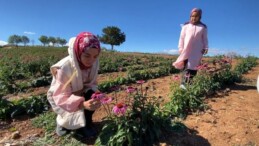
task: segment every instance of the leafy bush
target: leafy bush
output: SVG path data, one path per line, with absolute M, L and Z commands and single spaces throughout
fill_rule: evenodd
M 10 117 L 9 115 L 12 113 L 12 108 L 13 110 L 14 105 L 13 103 L 5 99 L 0 98 L 0 119 L 6 119 Z
M 222 56 L 210 62 L 211 64 L 205 63 L 197 67 L 198 73 L 193 79 L 187 86 L 187 90 L 180 89 L 179 86 L 179 81 L 178 83 L 179 78 L 174 77 L 174 81 L 171 86 L 171 94 L 170 96 L 171 100 L 166 106 L 168 110 L 172 111 L 172 114 L 179 117 L 184 117 L 190 112 L 206 108 L 207 107 L 203 102 L 205 96 L 213 94 L 217 90 L 226 86 L 232 84 L 241 80 L 242 74 L 246 72 L 256 65 L 256 61 L 257 59 L 253 57 L 249 57 L 242 59 L 241 63 L 239 64 L 232 71 L 231 68 L 232 58 Z
M 0 119 L 15 118 L 18 116 L 26 114 L 30 116 L 34 116 L 41 113 L 45 111 L 48 111 L 50 106 L 47 100 L 46 95 L 40 95 L 36 96 L 32 96 L 18 100 L 10 101 L 4 99 L 0 99 Z
M 115 98 L 117 102 L 113 108 L 113 113 L 109 112 L 109 110 L 107 107 L 107 115 L 108 115 L 106 123 L 96 141 L 95 145 L 132 145 L 136 146 L 147 145 L 151 145 L 158 141 L 161 135 L 165 132 L 167 132 L 173 129 L 173 123 L 169 115 L 169 112 L 163 109 L 160 105 L 162 98 L 152 97 L 148 97 L 146 93 L 147 93 L 148 87 L 143 91 L 142 86 L 143 81 L 138 81 L 141 86 L 139 89 L 132 87 L 127 87 L 128 97 L 125 98 L 124 102 L 120 101 L 119 102 L 116 96 Z

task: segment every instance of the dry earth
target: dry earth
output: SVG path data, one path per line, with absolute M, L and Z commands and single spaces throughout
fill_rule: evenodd
M 219 92 L 212 97 L 207 97 L 206 102 L 210 108 L 206 111 L 198 113 L 193 113 L 192 115 L 188 115 L 186 119 L 182 121 L 188 128 L 188 132 L 180 134 L 170 135 L 163 141 L 161 141 L 160 145 L 164 145 L 197 146 L 255 146 L 259 145 L 259 94 L 255 86 L 257 77 L 259 74 L 259 65 L 244 75 L 244 82 L 230 86 L 226 89 Z M 26 117 L 21 117 L 23 118 L 8 122 L 0 121 L 0 145 L 12 145 L 19 142 L 29 140 L 33 141 L 36 138 L 43 135 L 44 131 L 43 129 L 35 128 L 31 125 L 30 119 Z M 144 86 L 149 86 L 149 95 L 162 96 L 167 101 L 169 100 L 168 95 L 170 91 L 170 84 L 172 81 L 172 76 L 168 76 L 157 79 L 148 80 L 148 82 L 144 83 Z M 105 115 L 104 109 L 101 108 L 94 113 L 94 120 L 98 128 L 98 123 L 101 123 L 102 119 Z M 19 136 L 14 140 L 11 138 L 14 133 L 13 128 L 20 132 Z M 37 90 L 37 93 L 46 92 L 47 88 L 42 88 Z M 94 140 L 89 140 L 85 143 L 88 145 L 92 145 Z M 120 97 L 124 95 L 124 93 L 120 93 Z

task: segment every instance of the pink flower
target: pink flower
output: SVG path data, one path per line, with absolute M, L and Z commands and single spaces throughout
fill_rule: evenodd
M 202 70 L 204 68 L 203 65 L 198 65 L 200 66 L 195 67 L 195 69 L 200 70 Z
M 143 80 L 139 80 L 138 79 L 137 84 L 142 84 L 146 82 Z
M 96 99 L 100 100 L 105 97 L 105 94 L 104 94 L 100 92 L 97 92 L 93 93 L 91 97 L 92 99 Z
M 208 64 L 207 63 L 203 63 L 205 64 L 202 64 L 196 67 L 197 70 L 201 70 L 206 69 L 208 68 Z
M 104 97 L 100 100 L 102 104 L 107 104 L 111 102 L 112 100 L 112 98 L 110 97 Z
M 180 79 L 179 75 L 174 75 L 173 78 L 173 80 L 178 81 Z
M 126 92 L 129 93 L 133 93 L 136 89 L 130 86 L 128 88 L 127 86 Z
M 119 67 L 118 70 L 120 72 L 124 69 L 121 67 Z
M 122 103 L 120 103 L 116 104 L 113 108 L 113 110 L 114 114 L 119 115 L 120 114 L 124 115 L 127 109 L 127 105 L 126 105 Z

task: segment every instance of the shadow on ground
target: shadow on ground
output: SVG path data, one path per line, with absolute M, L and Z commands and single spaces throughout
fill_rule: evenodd
M 232 85 L 229 87 L 232 91 L 235 90 L 240 90 L 238 91 L 242 90 L 240 91 L 253 90 L 257 90 L 256 86 L 254 85 L 253 87 L 253 85 L 239 84 L 234 84 L 236 85 Z

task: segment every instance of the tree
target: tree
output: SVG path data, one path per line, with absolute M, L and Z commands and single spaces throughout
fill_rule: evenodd
M 23 45 L 26 46 L 26 44 L 30 42 L 29 38 L 26 36 L 21 36 L 21 42 L 25 44 Z
M 59 43 L 62 47 L 68 42 L 64 39 L 60 39 L 59 42 Z
M 103 33 L 101 37 L 99 35 L 98 37 L 100 41 L 101 42 L 105 44 L 110 44 L 112 48 L 111 48 L 113 51 L 113 46 L 115 45 L 119 45 L 123 43 L 124 41 L 125 43 L 125 38 L 126 38 L 125 34 L 122 32 L 121 31 L 118 27 L 113 26 L 109 26 L 105 28 L 102 31 Z
M 51 41 L 52 45 L 52 46 L 56 46 L 55 45 L 57 42 L 56 38 L 51 36 L 49 37 L 48 38 L 49 44 Z
M 21 41 L 22 43 L 21 38 L 21 37 L 17 35 L 11 35 L 8 39 L 8 43 L 11 44 L 15 44 L 18 48 L 18 45 Z
M 55 39 L 57 44 L 59 45 L 60 44 L 61 46 L 60 41 L 61 43 L 61 38 L 60 37 L 56 37 Z
M 47 36 L 41 35 L 43 36 L 40 36 L 39 40 L 44 46 L 49 43 L 49 40 Z
M 56 43 L 62 46 L 62 47 L 68 42 L 64 39 L 59 38 L 61 37 L 56 37 Z

